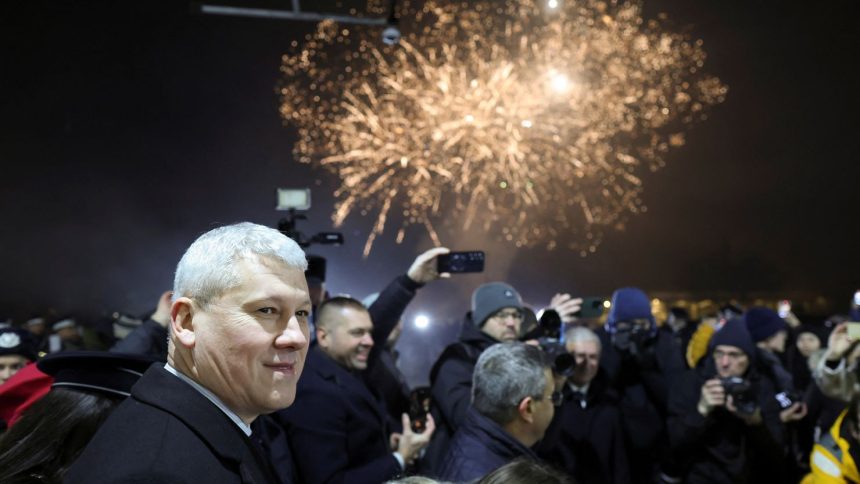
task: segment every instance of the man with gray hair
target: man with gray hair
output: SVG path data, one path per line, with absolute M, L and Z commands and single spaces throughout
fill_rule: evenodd
M 475 480 L 519 457 L 538 459 L 530 448 L 541 439 L 554 414 L 554 404 L 560 395 L 554 392 L 554 381 L 552 372 L 540 349 L 535 346 L 515 342 L 497 344 L 484 351 L 479 358 L 474 370 L 472 388 L 472 402 L 463 425 L 455 433 L 446 456 L 439 470 L 440 479 L 457 482 Z
M 250 223 L 241 223 L 211 230 L 198 238 L 188 249 L 177 266 L 169 325 L 168 364 L 155 364 L 145 372 L 126 399 L 106 421 L 68 473 L 66 483 L 155 482 L 278 482 L 270 465 L 251 437 L 251 424 L 258 416 L 291 406 L 296 396 L 296 385 L 303 369 L 308 343 L 308 321 L 311 305 L 304 273 L 306 266 L 305 255 L 296 243 L 274 229 Z
M 566 471 L 579 482 L 625 484 L 630 482 L 629 464 L 625 447 L 617 394 L 608 384 L 607 376 L 599 365 L 602 350 L 600 339 L 596 333 L 584 326 L 571 326 L 565 332 L 565 347 L 568 353 L 574 357 L 576 364 L 563 389 L 563 402 L 557 411 L 543 439 L 535 450 L 542 458 Z

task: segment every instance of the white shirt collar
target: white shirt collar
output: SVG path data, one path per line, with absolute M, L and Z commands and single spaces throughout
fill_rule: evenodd
M 166 370 L 191 386 L 215 405 L 224 413 L 250 438 L 252 432 L 250 427 L 221 401 L 216 395 L 187 376 L 179 372 L 168 363 L 165 363 Z

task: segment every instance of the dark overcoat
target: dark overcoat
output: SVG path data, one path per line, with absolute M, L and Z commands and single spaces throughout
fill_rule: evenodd
M 266 483 L 277 482 L 268 463 L 259 450 L 234 422 L 208 399 L 192 387 L 167 371 L 161 363 L 154 363 L 132 389 L 131 395 L 108 418 L 70 469 L 63 482 L 72 484 L 111 483 Z

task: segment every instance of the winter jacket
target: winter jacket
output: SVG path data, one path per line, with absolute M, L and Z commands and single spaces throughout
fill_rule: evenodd
M 605 373 L 600 369 L 597 375 L 590 383 L 586 395 L 574 393 L 570 386 L 566 385 L 563 391 L 564 400 L 561 406 L 557 408 L 553 419 L 543 438 L 537 445 L 535 449 L 539 456 L 574 477 L 577 482 L 596 484 L 628 484 L 631 478 L 628 459 L 626 451 L 617 396 L 612 389 L 608 388 Z
M 503 429 L 500 425 L 470 407 L 462 424 L 455 434 L 440 467 L 439 478 L 446 481 L 457 482 L 464 482 L 478 479 L 519 457 L 523 456 L 533 459 L 538 459 L 535 454 Z
M 848 412 L 847 408 L 840 415 L 830 430 L 821 437 L 814 447 L 810 459 L 810 464 L 812 472 L 803 479 L 802 484 L 839 484 L 860 482 L 860 475 L 856 466 L 860 443 L 852 437 L 848 425 L 852 424 L 845 418 Z
M 779 417 L 780 408 L 775 397 L 777 387 L 770 379 L 763 376 L 754 368 L 749 371 L 746 377 L 754 385 L 757 404 L 761 413 L 762 423 L 758 425 L 749 425 L 723 407 L 716 408 L 706 417 L 700 414 L 697 408 L 703 384 L 716 375 L 713 359 L 709 357 L 701 368 L 689 370 L 675 383 L 669 403 L 668 433 L 675 460 L 682 472 L 684 482 L 692 484 L 703 483 L 783 482 L 780 472 L 784 471 L 783 448 L 785 439 L 783 425 Z
M 446 347 L 432 367 L 430 375 L 431 392 L 433 400 L 432 409 L 436 429 L 421 464 L 420 472 L 425 475 L 435 475 L 447 453 L 448 445 L 453 435 L 465 419 L 471 400 L 472 374 L 480 354 L 498 341 L 483 332 L 472 323 L 471 314 L 467 314 L 464 319 L 458 341 Z

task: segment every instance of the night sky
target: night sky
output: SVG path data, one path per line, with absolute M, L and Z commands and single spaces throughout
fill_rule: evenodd
M 95 316 L 118 310 L 139 315 L 152 307 L 161 291 L 170 287 L 176 262 L 195 236 L 217 225 L 245 220 L 275 226 L 282 214 L 274 210 L 276 187 L 311 187 L 314 205 L 301 229 L 308 234 L 331 229 L 333 175 L 293 160 L 294 129 L 282 126 L 276 92 L 281 57 L 292 40 L 300 40 L 314 25 L 296 22 L 193 15 L 186 2 L 58 2 L 20 1 L 5 3 L 0 28 L 2 49 L 0 113 L 0 313 L 24 319 L 34 312 L 74 313 Z M 433 284 L 421 292 L 409 314 L 433 304 L 432 318 L 457 318 L 465 311 L 471 290 L 483 281 L 508 280 L 535 306 L 544 306 L 555 291 L 608 296 L 614 288 L 634 284 L 654 294 L 687 292 L 694 295 L 763 293 L 799 298 L 819 294 L 832 298 L 843 312 L 860 279 L 858 248 L 858 85 L 858 3 L 853 0 L 810 2 L 727 0 L 645 1 L 646 18 L 665 11 L 676 26 L 703 40 L 708 59 L 704 68 L 730 86 L 726 101 L 710 110 L 710 120 L 691 127 L 686 145 L 669 153 L 666 168 L 644 177 L 647 213 L 631 218 L 624 231 L 609 231 L 597 253 L 586 258 L 563 250 L 518 250 L 478 233 L 441 232 L 443 243 L 456 250 L 482 249 L 487 252 L 487 272 Z M 348 242 L 343 247 L 313 247 L 311 251 L 329 258 L 329 290 L 362 297 L 381 288 L 431 244 L 418 228 L 409 232 L 403 245 L 394 245 L 394 228 L 380 237 L 366 261 L 360 255 L 373 219 L 353 215 L 342 228 Z

